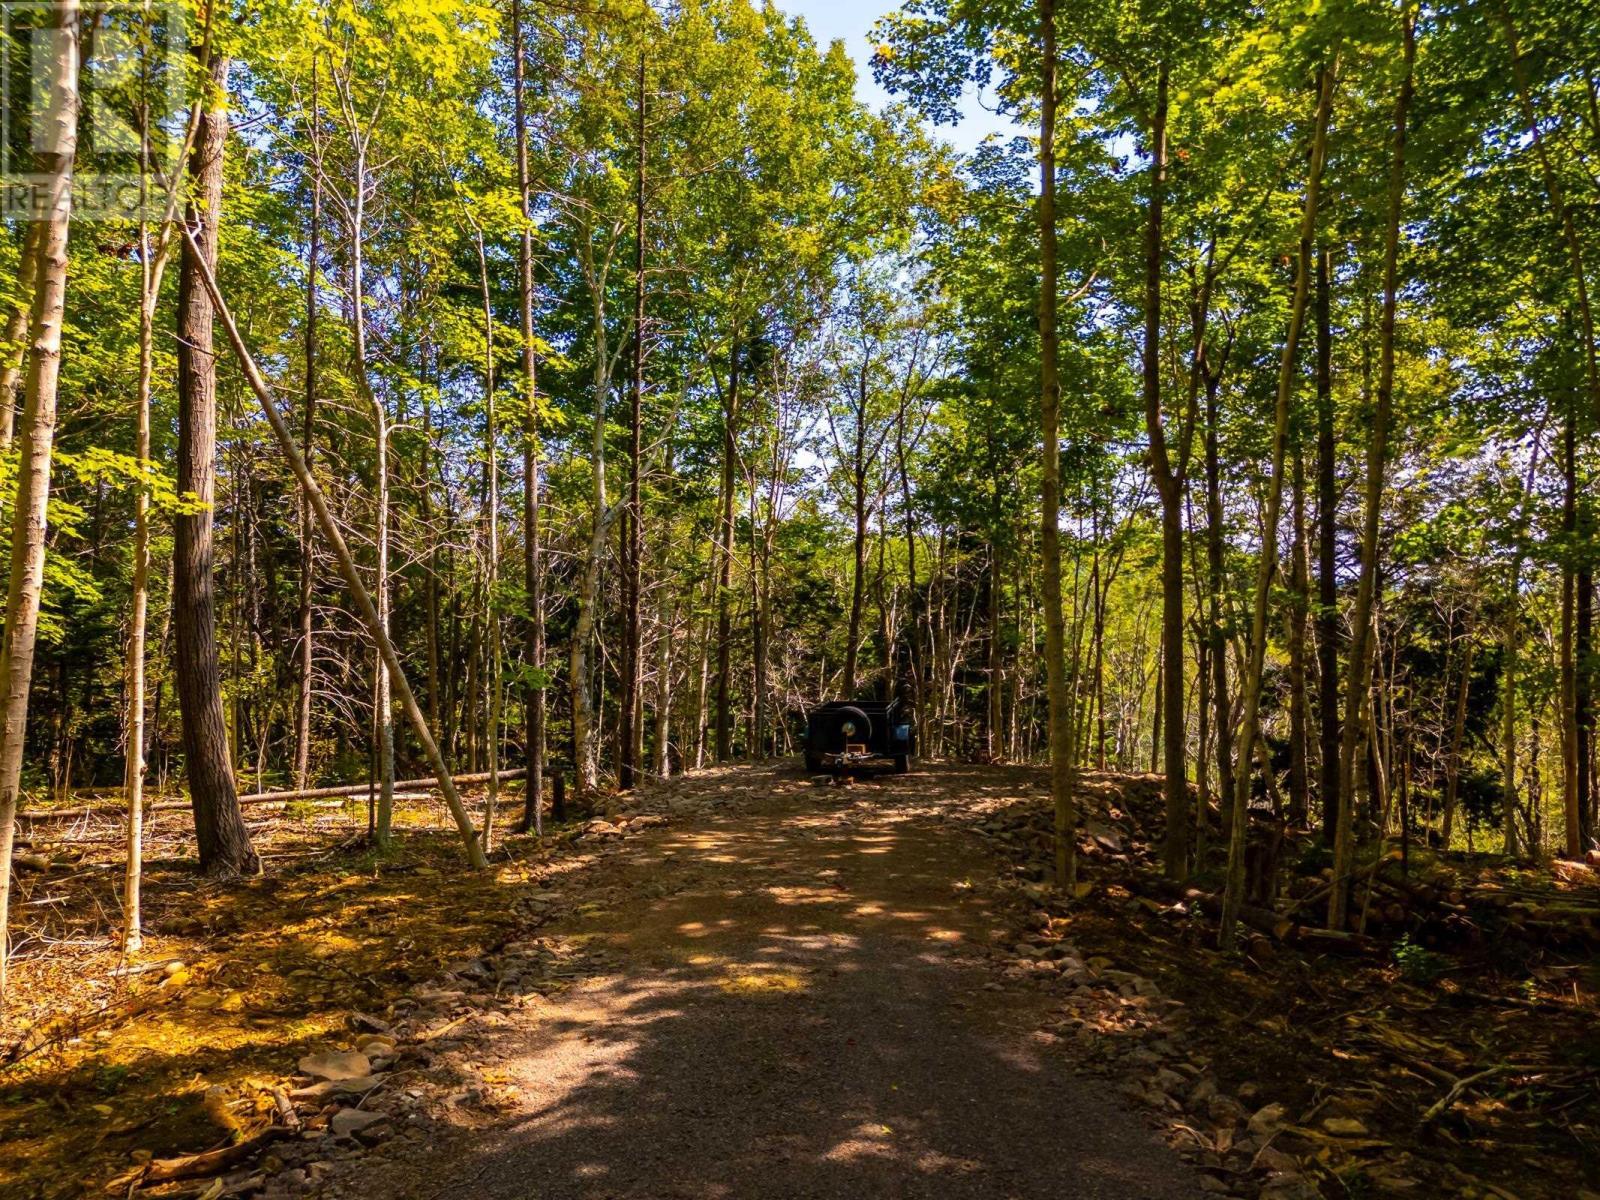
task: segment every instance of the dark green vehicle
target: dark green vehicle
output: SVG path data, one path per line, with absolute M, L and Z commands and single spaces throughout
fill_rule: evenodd
M 810 774 L 828 773 L 843 774 L 857 770 L 886 767 L 897 773 L 905 773 L 915 752 L 915 726 L 909 709 L 897 700 L 883 701 L 830 701 L 808 712 L 805 739 L 805 767 Z

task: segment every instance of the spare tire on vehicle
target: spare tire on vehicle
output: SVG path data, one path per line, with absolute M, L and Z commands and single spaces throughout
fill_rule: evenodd
M 847 706 L 839 709 L 834 715 L 833 728 L 834 736 L 831 740 L 835 743 L 831 748 L 838 753 L 843 753 L 850 744 L 867 744 L 872 734 L 872 721 L 865 712 L 855 706 Z

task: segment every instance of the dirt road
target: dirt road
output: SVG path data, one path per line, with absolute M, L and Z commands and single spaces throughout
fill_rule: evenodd
M 735 811 L 685 819 L 627 843 L 602 870 L 606 902 L 564 917 L 559 932 L 585 942 L 607 967 L 466 1049 L 512 1099 L 491 1121 L 464 1121 L 442 1135 L 396 1140 L 340 1171 L 330 1190 L 348 1196 L 446 1198 L 905 1197 L 1024 1197 L 1183 1200 L 1202 1195 L 1196 1178 L 1102 1082 L 1077 1076 L 1038 1030 L 1049 997 L 1003 980 L 981 949 L 1005 927 L 979 885 L 994 869 L 979 842 L 944 818 L 983 777 L 957 768 L 938 768 L 846 789 L 812 786 L 791 772 L 765 772 L 751 802 Z

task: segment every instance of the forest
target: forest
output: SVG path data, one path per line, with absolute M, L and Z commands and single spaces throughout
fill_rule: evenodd
M 1247 956 L 1291 898 L 1298 945 L 1370 953 L 1369 923 L 1470 919 L 1459 885 L 1421 894 L 1416 863 L 1462 863 L 1539 897 L 1518 928 L 1544 952 L 1600 946 L 1595 475 L 1600 463 L 1600 10 L 1590 0 L 914 1 L 877 17 L 864 65 L 771 1 L 731 0 L 52 0 L 5 5 L 4 220 L 0 263 L 0 537 L 9 566 L 0 683 L 0 1038 L 13 1058 L 72 1007 L 60 975 L 134 971 L 164 934 L 141 913 L 145 873 L 228 904 L 280 870 L 285 816 L 336 803 L 364 872 L 454 837 L 436 873 L 465 879 L 548 859 L 573 829 L 674 781 L 800 755 L 807 709 L 830 698 L 898 698 L 911 711 L 921 760 L 1040 771 L 1042 861 L 1031 878 L 1068 904 L 1087 895 L 1105 779 L 1146 779 L 1150 888 L 1207 915 L 1206 949 Z M 944 136 L 976 102 L 1015 128 L 960 152 Z M 1600 991 L 1580 965 L 1560 981 L 1574 1005 Z M 93 905 L 57 912 L 66 871 Z M 892 102 L 860 100 L 863 69 Z

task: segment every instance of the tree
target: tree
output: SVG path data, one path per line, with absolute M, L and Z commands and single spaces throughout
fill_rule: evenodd
M 0 703 L 5 704 L 0 726 L 0 1003 L 4 1003 L 9 952 L 9 900 L 16 818 L 41 600 L 66 296 L 68 243 L 79 103 L 80 7 L 77 0 L 64 0 L 48 9 L 49 23 L 34 32 L 46 51 L 47 109 L 35 115 L 46 133 L 37 139 L 42 179 L 37 257 L 29 323 L 33 339 L 28 355 L 25 401 L 17 442 L 20 465 L 11 528 L 11 556 L 3 641 L 0 645 Z
M 178 489 L 194 497 L 195 509 L 174 519 L 173 615 L 177 690 L 182 711 L 185 761 L 202 871 L 221 876 L 252 874 L 260 867 L 238 803 L 224 717 L 216 630 L 212 534 L 215 503 L 216 363 L 212 347 L 213 308 L 201 280 L 201 269 L 215 269 L 221 218 L 224 152 L 228 135 L 227 87 L 230 64 L 225 54 L 215 54 L 203 68 L 202 112 L 187 169 L 194 190 L 183 219 L 199 232 L 184 242 L 180 263 L 178 310 L 179 402 Z

